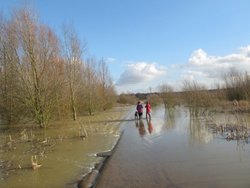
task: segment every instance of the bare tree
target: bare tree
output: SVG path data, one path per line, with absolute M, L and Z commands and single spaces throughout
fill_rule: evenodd
M 20 83 L 20 89 L 17 97 L 32 115 L 34 119 L 41 127 L 45 127 L 51 115 L 51 104 L 53 104 L 52 89 L 56 89 L 57 83 L 54 81 L 58 79 L 55 71 L 58 65 L 57 61 L 58 57 L 58 44 L 57 38 L 49 28 L 39 23 L 34 14 L 30 10 L 22 9 L 15 12 L 10 27 L 10 35 L 9 39 L 12 41 L 8 41 L 10 45 L 9 47 L 8 60 L 13 65 Z M 16 43 L 14 42 L 13 38 L 16 38 Z
M 18 47 L 19 43 L 18 38 L 16 35 L 16 26 L 13 21 L 9 21 L 1 19 L 0 28 L 0 80 L 1 84 L 0 85 L 1 100 L 0 105 L 1 113 L 7 121 L 8 125 L 18 120 L 23 114 L 22 112 L 25 110 L 25 106 L 20 99 L 21 81 L 18 75 L 17 69 L 17 65 L 20 60 L 20 58 L 17 52 Z
M 98 81 L 95 66 L 96 66 L 96 62 L 94 58 L 88 58 L 84 67 L 84 86 L 85 90 L 83 94 L 84 100 L 84 106 L 87 111 L 88 111 L 89 115 L 92 115 L 94 111 L 96 111 L 98 105 L 99 105 L 98 101 L 97 86 Z
M 77 120 L 77 94 L 80 89 L 83 70 L 82 68 L 83 64 L 82 57 L 82 51 L 83 49 L 79 40 L 76 34 L 72 29 L 73 28 L 69 26 L 65 26 L 63 27 L 64 39 L 64 49 L 64 56 L 66 60 L 67 80 L 69 91 L 70 104 L 72 115 L 73 120 Z
M 13 122 L 13 116 L 15 108 L 14 107 L 14 94 L 15 84 L 18 83 L 14 80 L 15 76 L 14 78 L 15 73 L 11 64 L 8 60 L 8 50 L 9 48 L 8 43 L 7 22 L 2 18 L 4 17 L 0 17 L 0 97 L 0 111 L 3 116 L 2 118 L 7 120 L 8 124 Z
M 115 97 L 115 92 L 111 77 L 109 72 L 108 67 L 104 59 L 101 59 L 99 63 L 98 72 L 99 73 L 98 75 L 100 83 L 98 84 L 100 85 L 99 90 L 99 98 L 100 98 L 99 102 L 101 106 L 102 109 L 105 110 L 110 107 L 111 107 L 114 102 Z
M 188 107 L 190 110 L 190 114 L 196 116 L 203 114 L 208 111 L 208 109 L 214 105 L 216 100 L 212 93 L 206 88 L 206 86 L 195 81 L 190 81 L 184 80 L 183 82 L 182 93 L 183 91 L 182 95 L 185 103 Z
M 174 107 L 175 103 L 175 96 L 173 87 L 167 84 L 163 84 L 159 86 L 160 96 L 162 98 L 165 108 L 170 108 Z
M 88 58 L 86 65 L 82 59 L 83 52 L 85 48 L 81 43 L 76 34 L 69 25 L 63 28 L 63 40 L 60 42 L 54 32 L 47 26 L 41 23 L 35 13 L 25 8 L 14 11 L 12 16 L 8 21 L 0 18 L 0 115 L 5 117 L 9 122 L 13 122 L 14 118 L 21 117 L 26 120 L 32 119 L 41 127 L 45 127 L 48 123 L 49 119 L 56 117 L 64 117 L 65 111 L 70 112 L 74 120 L 77 120 L 77 115 L 81 109 L 87 110 L 90 115 L 99 110 L 105 110 L 113 105 L 115 98 L 115 90 L 108 69 L 106 62 L 102 59 L 99 63 L 93 58 Z

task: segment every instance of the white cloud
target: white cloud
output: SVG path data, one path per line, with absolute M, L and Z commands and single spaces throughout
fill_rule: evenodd
M 132 63 L 128 64 L 118 80 L 116 84 L 118 91 L 123 92 L 148 92 L 150 86 L 154 91 L 161 84 L 167 83 L 172 85 L 175 90 L 180 90 L 182 86 L 184 80 L 194 80 L 202 84 L 207 86 L 209 88 L 213 88 L 215 85 L 224 83 L 223 77 L 227 73 L 232 69 L 235 69 L 239 71 L 246 72 L 250 73 L 250 45 L 243 47 L 239 48 L 238 51 L 233 53 L 222 56 L 217 56 L 208 54 L 205 50 L 201 49 L 195 50 L 191 55 L 186 64 L 169 64 L 168 67 L 162 67 L 155 63 L 139 62 Z M 166 70 L 168 70 L 168 73 L 166 77 Z
M 235 70 L 246 72 L 244 71 L 250 72 L 250 46 L 245 46 L 247 47 L 241 47 L 238 53 L 235 53 L 223 56 L 216 56 L 208 55 L 204 50 L 200 49 L 194 51 L 188 61 L 188 63 L 187 70 L 183 71 L 182 77 L 191 79 L 203 82 L 206 82 L 207 84 L 216 82 L 215 81 L 215 80 L 220 81 L 222 80 L 223 75 L 229 71 L 231 69 L 237 69 Z
M 194 51 L 190 58 L 189 59 L 189 64 L 197 66 L 202 66 L 211 64 L 213 60 L 213 57 L 209 57 L 206 52 L 201 49 L 197 49 L 199 50 Z
M 244 56 L 250 57 L 250 44 L 249 46 L 243 47 L 240 48 L 241 53 L 244 54 L 246 55 Z
M 197 50 L 193 52 L 193 53 L 189 59 L 189 65 L 198 66 L 211 66 L 229 68 L 239 66 L 246 64 L 248 64 L 249 66 L 250 60 L 250 46 L 246 46 L 248 47 L 241 47 L 239 53 L 231 54 L 224 56 L 211 56 L 207 54 L 204 50 L 200 49 Z
M 118 85 L 116 86 L 122 86 L 139 84 L 143 84 L 143 83 L 151 81 L 165 74 L 166 74 L 166 69 L 160 66 L 159 66 L 155 63 L 138 62 L 136 63 L 132 63 L 127 65 L 126 69 L 124 71 L 121 75 L 119 79 L 116 84 Z

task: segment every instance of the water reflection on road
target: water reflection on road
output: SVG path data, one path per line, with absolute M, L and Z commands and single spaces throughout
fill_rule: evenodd
M 108 163 L 98 183 L 97 187 L 165 187 L 246 187 L 250 187 L 249 177 L 250 163 L 250 146 L 245 142 L 236 140 L 229 142 L 221 136 L 214 134 L 212 130 L 206 125 L 206 121 L 201 119 L 191 119 L 187 109 L 180 107 L 171 112 L 165 112 L 164 108 L 160 107 L 153 110 L 151 122 L 144 119 L 133 122 L 128 122 L 124 123 L 124 133 L 116 151 Z

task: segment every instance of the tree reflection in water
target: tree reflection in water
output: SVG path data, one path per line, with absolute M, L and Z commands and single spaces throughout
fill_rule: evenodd
M 213 141 L 213 135 L 210 129 L 210 132 L 204 121 L 201 121 L 201 119 L 195 118 L 190 118 L 189 125 L 190 138 L 191 142 L 197 142 L 209 143 L 212 139 Z

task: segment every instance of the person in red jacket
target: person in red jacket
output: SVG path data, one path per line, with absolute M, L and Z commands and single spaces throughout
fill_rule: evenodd
M 151 119 L 151 106 L 149 102 L 150 101 L 147 101 L 145 106 L 146 110 L 146 118 L 150 117 L 148 118 Z

